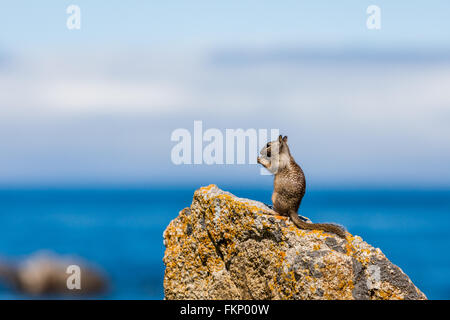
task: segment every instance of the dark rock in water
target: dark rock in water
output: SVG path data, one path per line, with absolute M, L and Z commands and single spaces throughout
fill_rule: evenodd
M 91 295 L 103 293 L 107 290 L 108 286 L 107 280 L 103 273 L 99 270 L 78 259 L 60 256 L 47 252 L 40 252 L 16 264 L 4 263 L 0 263 L 0 278 L 13 289 L 22 293 L 35 296 L 48 295 Z
M 212 185 L 196 190 L 191 206 L 181 211 L 178 217 L 171 222 L 164 233 L 164 242 L 166 249 L 164 259 L 165 267 L 164 290 L 166 299 L 426 299 L 426 297 L 397 266 L 391 263 L 380 250 L 369 245 L 358 236 L 354 236 L 348 233 L 345 240 L 333 234 L 315 230 L 299 230 L 288 218 L 279 216 L 262 203 L 246 199 L 239 198 Z

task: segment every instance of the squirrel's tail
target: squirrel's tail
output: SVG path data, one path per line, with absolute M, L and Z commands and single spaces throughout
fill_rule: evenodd
M 344 239 L 346 238 L 346 231 L 340 226 L 334 224 L 322 223 L 309 223 L 304 221 L 300 219 L 298 215 L 294 210 L 290 210 L 289 213 L 290 218 L 297 227 L 301 229 L 312 230 L 324 230 L 322 231 L 333 233 Z

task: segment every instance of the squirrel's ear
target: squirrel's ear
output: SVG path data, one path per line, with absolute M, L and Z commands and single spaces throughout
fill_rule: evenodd
M 279 139 L 278 139 L 281 144 L 283 137 L 282 139 L 282 135 L 279 135 Z
M 286 144 L 288 140 L 288 138 L 289 137 L 285 136 L 284 135 L 283 140 Z

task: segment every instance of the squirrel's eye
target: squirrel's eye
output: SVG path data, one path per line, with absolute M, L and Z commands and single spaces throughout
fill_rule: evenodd
M 268 147 L 266 148 L 270 147 L 270 143 L 267 143 L 266 147 Z

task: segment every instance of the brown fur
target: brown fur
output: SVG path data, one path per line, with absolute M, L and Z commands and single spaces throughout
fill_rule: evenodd
M 347 237 L 344 228 L 334 224 L 314 223 L 309 223 L 301 220 L 297 213 L 306 189 L 306 183 L 304 174 L 301 168 L 295 161 L 290 152 L 287 142 L 287 138 L 280 135 L 279 139 L 268 143 L 261 151 L 261 157 L 258 157 L 258 162 L 274 174 L 274 190 L 272 196 L 273 210 L 281 215 L 289 217 L 298 228 L 312 230 L 321 230 L 336 234 L 343 238 Z

